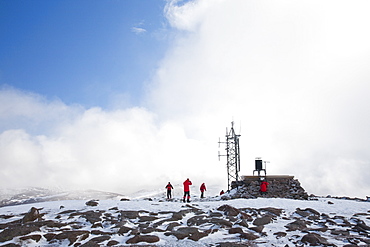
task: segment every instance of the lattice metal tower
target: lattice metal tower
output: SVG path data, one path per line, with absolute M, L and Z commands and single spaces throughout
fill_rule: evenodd
M 239 180 L 240 162 L 240 158 L 239 139 L 240 135 L 236 135 L 234 129 L 234 122 L 230 122 L 232 126 L 229 132 L 227 128 L 226 129 L 226 142 L 220 142 L 219 140 L 219 144 L 221 143 L 225 143 L 226 145 L 226 155 L 220 155 L 219 153 L 219 157 L 222 156 L 226 156 L 227 158 L 227 162 L 228 184 L 228 190 L 232 189 L 231 188 L 232 181 L 236 181 L 237 185 Z

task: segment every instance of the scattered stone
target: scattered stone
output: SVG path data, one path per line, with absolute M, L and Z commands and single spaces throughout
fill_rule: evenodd
M 91 200 L 85 203 L 87 206 L 98 206 L 99 203 L 98 202 L 94 200 Z
M 123 234 L 130 232 L 128 231 L 134 230 L 132 228 L 124 226 L 120 227 L 120 229 L 118 231 L 119 236 L 120 235 L 125 235 Z
M 35 208 L 36 207 L 32 207 L 27 214 L 23 217 L 22 222 L 23 223 L 31 222 L 36 220 L 40 220 L 41 218 L 41 216 L 39 212 L 39 209 Z
M 223 211 L 225 215 L 230 216 L 237 216 L 240 212 L 241 211 L 233 207 L 226 204 L 226 205 L 221 206 L 216 210 Z
M 11 226 L 5 229 L 1 232 L 0 233 L 0 242 L 4 242 L 12 240 L 14 237 L 23 236 L 27 235 L 33 232 L 40 231 L 40 228 L 35 226 L 19 225 L 14 225 L 16 226 Z
M 258 238 L 260 238 L 252 233 L 244 233 L 246 232 L 240 234 L 240 238 L 241 238 L 249 240 L 254 240 Z
M 254 225 L 259 226 L 268 224 L 272 222 L 272 218 L 274 218 L 270 215 L 267 214 L 263 216 L 254 220 L 253 223 Z
M 286 225 L 285 227 L 288 228 L 288 231 L 294 231 L 299 230 L 301 231 L 306 229 L 307 228 L 306 221 L 299 219 Z
M 311 246 L 326 245 L 326 246 L 331 245 L 327 240 L 327 239 L 323 237 L 316 233 L 309 233 L 305 235 L 304 235 L 301 240 L 304 243 L 310 244 Z
M 232 234 L 243 233 L 243 231 L 240 227 L 236 227 L 234 228 L 230 228 L 228 232 L 230 233 L 228 234 Z
M 152 235 L 137 235 L 132 238 L 129 239 L 125 242 L 128 244 L 135 244 L 140 242 L 153 243 L 158 242 L 160 240 L 158 236 Z
M 81 215 L 81 217 L 85 218 L 86 220 L 92 224 L 96 224 L 94 223 L 102 221 L 101 220 L 102 212 L 100 211 L 86 211 L 88 212 L 83 212 Z
M 277 232 L 273 234 L 277 236 L 275 237 L 278 239 L 284 237 L 286 237 L 287 233 L 285 232 Z
M 20 240 L 33 240 L 37 242 L 39 242 L 42 236 L 37 234 L 38 235 L 29 235 L 21 237 L 20 236 Z
M 249 229 L 259 233 L 263 233 L 262 232 L 264 228 L 264 226 L 262 225 L 260 225 L 256 227 L 250 227 Z
M 137 211 L 121 211 L 121 216 L 122 218 L 135 219 L 139 217 L 139 212 Z
M 78 231 L 63 231 L 62 233 L 58 234 L 54 237 L 55 239 L 60 240 L 68 239 L 71 245 L 76 242 L 77 238 L 81 237 L 81 239 L 86 239 L 89 235 L 89 231 L 84 231 L 80 230 Z

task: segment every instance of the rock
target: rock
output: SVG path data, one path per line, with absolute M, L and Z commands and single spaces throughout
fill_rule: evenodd
M 55 239 L 60 240 L 68 239 L 71 245 L 76 242 L 77 238 L 81 236 L 82 239 L 86 239 L 89 235 L 89 231 L 86 231 L 80 230 L 78 231 L 64 231 L 61 233 L 56 235 L 55 238 Z
M 228 234 L 232 234 L 243 233 L 243 231 L 240 227 L 236 227 L 234 228 L 230 228 L 228 232 L 230 233 Z
M 152 235 L 137 235 L 132 238 L 129 239 L 125 242 L 128 244 L 135 244 L 140 242 L 153 243 L 158 242 L 160 240 L 158 236 Z
M 102 242 L 110 239 L 112 237 L 104 235 L 102 236 L 95 237 L 89 240 L 89 241 L 97 243 L 101 243 Z
M 108 242 L 107 245 L 108 246 L 113 246 L 118 244 L 121 243 L 115 240 L 112 240 Z
M 253 221 L 253 217 L 250 215 L 244 212 L 240 212 L 241 218 L 246 220 L 249 221 Z
M 33 240 L 37 242 L 39 242 L 42 236 L 37 234 L 35 235 L 29 235 L 21 237 L 20 236 L 20 240 L 29 240 L 29 239 Z
M 194 227 L 181 227 L 176 230 L 177 231 L 172 231 L 171 234 L 175 236 L 178 239 L 183 239 L 188 237 L 188 238 L 192 235 L 199 232 L 198 228 Z
M 100 247 L 99 243 L 94 242 L 90 240 L 89 241 L 81 245 L 78 246 L 80 247 Z
M 327 240 L 326 238 L 320 236 L 319 234 L 315 233 L 309 233 L 305 235 L 304 235 L 301 240 L 304 243 L 310 244 L 311 246 L 326 245 L 331 245 Z
M 286 225 L 285 227 L 288 228 L 288 231 L 294 231 L 299 230 L 301 231 L 306 229 L 307 228 L 306 221 L 298 219 L 299 220 L 297 220 Z
M 254 225 L 259 226 L 268 224 L 272 222 L 272 218 L 274 218 L 270 215 L 267 214 L 263 216 L 254 220 L 253 223 Z
M 272 235 L 276 235 L 277 240 L 278 239 L 286 236 L 288 234 L 285 232 L 277 232 Z
M 86 211 L 88 212 L 83 212 L 81 215 L 81 217 L 85 218 L 86 220 L 92 224 L 96 224 L 94 223 L 102 221 L 101 220 L 102 212 L 100 211 Z
M 249 240 L 254 240 L 258 238 L 259 238 L 259 237 L 251 233 L 244 233 L 244 232 L 240 234 L 240 238 L 241 238 Z
M 142 216 L 140 217 L 139 218 L 139 222 L 145 222 L 157 220 L 159 218 L 152 216 Z
M 137 211 L 121 211 L 121 216 L 122 218 L 135 219 L 139 217 L 139 212 Z
M 246 220 L 242 219 L 236 222 L 236 224 L 237 224 L 244 227 L 248 228 L 249 226 Z
M 172 231 L 174 228 L 175 227 L 182 225 L 181 224 L 177 222 L 173 222 L 171 223 L 167 226 L 166 231 Z
M 17 226 L 11 226 L 0 232 L 0 242 L 4 242 L 12 240 L 14 237 L 23 236 L 27 235 L 33 232 L 37 232 L 40 231 L 40 228 L 35 226 L 19 225 L 15 225 Z
M 22 246 L 14 243 L 10 243 L 8 244 L 2 245 L 2 247 L 20 247 Z
M 39 211 L 40 210 L 34 207 L 32 207 L 27 214 L 23 217 L 22 222 L 22 223 L 31 222 L 41 218 Z
M 266 208 L 263 208 L 259 210 L 261 211 L 265 211 L 275 216 L 280 216 L 282 214 L 283 210 L 283 209 L 274 208 L 270 207 Z
M 44 237 L 48 242 L 52 240 L 56 235 L 55 233 L 48 233 L 43 235 Z
M 98 206 L 99 203 L 98 202 L 94 200 L 91 200 L 85 203 L 87 206 Z
M 224 242 L 222 243 L 217 243 L 216 247 L 249 247 L 254 246 L 248 243 L 234 242 Z
M 221 217 L 224 215 L 222 213 L 218 212 L 210 212 L 209 215 L 209 217 Z
M 262 232 L 264 228 L 264 226 L 262 225 L 255 227 L 250 227 L 249 229 L 259 233 L 263 233 Z
M 120 227 L 120 229 L 118 231 L 119 236 L 120 235 L 125 235 L 123 234 L 130 232 L 128 231 L 134 230 L 132 228 L 124 226 Z
M 188 219 L 187 221 L 187 225 L 190 226 L 198 226 L 203 224 L 208 223 L 208 220 L 207 220 L 205 215 L 201 216 L 194 216 Z
M 208 236 L 208 233 L 204 232 L 195 232 L 195 233 L 190 235 L 189 238 L 190 239 L 194 241 L 197 241 L 202 238 Z
M 216 210 L 223 211 L 225 215 L 230 216 L 237 216 L 240 212 L 241 211 L 233 207 L 226 204 L 226 205 L 221 206 Z
M 130 199 L 125 198 L 121 198 L 120 201 L 130 201 Z

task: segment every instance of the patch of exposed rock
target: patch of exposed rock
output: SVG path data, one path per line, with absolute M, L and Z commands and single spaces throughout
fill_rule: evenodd
M 268 246 L 267 239 L 272 237 L 276 239 L 287 239 L 290 246 L 369 246 L 370 225 L 365 224 L 370 217 L 370 212 L 359 212 L 348 218 L 338 215 L 327 215 L 310 208 L 298 208 L 289 215 L 282 209 L 270 207 L 262 208 L 236 208 L 227 204 L 204 211 L 195 204 L 186 204 L 181 211 L 151 212 L 140 210 L 121 210 L 117 207 L 106 210 L 95 210 L 89 206 L 82 210 L 67 210 L 57 213 L 43 212 L 44 209 L 32 209 L 22 215 L 2 215 L 0 219 L 8 221 L 0 223 L 0 246 L 26 246 L 30 244 L 41 246 L 56 246 L 64 244 L 71 246 L 155 246 L 160 243 L 166 243 L 166 239 L 181 241 L 185 240 L 198 242 L 208 238 L 212 240 L 213 234 L 222 235 L 225 241 L 211 245 L 224 247 L 233 246 Z M 275 228 L 270 226 L 277 223 L 285 228 L 274 231 L 269 230 Z M 334 238 L 340 245 L 331 242 Z

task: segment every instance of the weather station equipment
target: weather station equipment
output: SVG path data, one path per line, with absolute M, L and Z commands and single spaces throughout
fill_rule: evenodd
M 253 176 L 255 172 L 257 172 L 259 177 L 261 177 L 260 173 L 263 171 L 265 175 L 266 178 L 266 164 L 271 162 L 267 161 L 263 161 L 261 157 L 256 157 L 255 160 L 255 170 L 253 172 Z M 263 164 L 264 162 L 264 166 L 263 168 Z
M 239 139 L 241 135 L 237 135 L 235 132 L 234 127 L 234 122 L 231 122 L 231 127 L 230 132 L 226 127 L 226 141 L 224 142 L 219 141 L 219 148 L 221 143 L 226 144 L 226 155 L 221 155 L 219 151 L 219 155 L 218 153 L 219 161 L 221 156 L 225 156 L 227 157 L 227 161 L 226 165 L 227 167 L 228 185 L 228 189 L 229 191 L 232 187 L 232 182 L 233 184 L 234 180 L 237 186 L 240 179 L 239 177 L 240 165 L 240 158 Z

